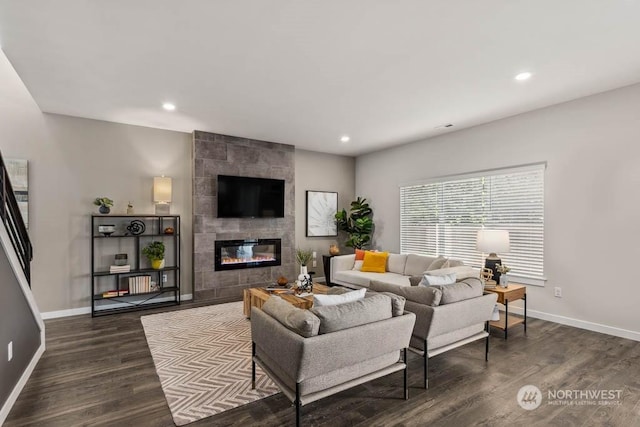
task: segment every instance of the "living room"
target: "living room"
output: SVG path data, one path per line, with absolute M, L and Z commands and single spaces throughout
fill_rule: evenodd
M 383 72 L 378 76 L 382 99 L 390 108 L 371 111 L 372 120 L 383 123 L 386 115 L 397 120 L 385 130 L 379 127 L 358 134 L 345 122 L 330 122 L 353 107 L 347 101 L 330 114 L 315 108 L 285 82 L 256 72 L 256 87 L 275 79 L 284 102 L 299 106 L 303 120 L 293 114 L 275 119 L 265 111 L 273 109 L 282 115 L 280 101 L 263 94 L 247 103 L 255 108 L 251 114 L 227 98 L 227 108 L 238 116 L 219 119 L 226 108 L 215 100 L 224 93 L 224 84 L 205 96 L 214 108 L 201 116 L 190 115 L 187 98 L 168 89 L 156 95 L 153 107 L 145 101 L 109 105 L 105 100 L 110 89 L 97 78 L 82 83 L 96 88 L 80 107 L 58 95 L 66 85 L 76 92 L 72 98 L 82 99 L 83 85 L 73 86 L 75 80 L 50 82 L 51 87 L 42 86 L 48 67 L 35 68 L 25 52 L 49 39 L 61 51 L 75 36 L 71 31 L 56 39 L 53 31 L 36 31 L 33 39 L 20 34 L 19 28 L 69 23 L 47 8 L 31 15 L 15 4 L 0 8 L 0 41 L 4 53 L 0 54 L 0 147 L 3 157 L 29 161 L 29 235 L 34 247 L 31 290 L 46 322 L 62 321 L 71 315 L 90 321 L 90 214 L 97 213 L 92 200 L 104 196 L 115 200 L 112 214 L 124 214 L 130 202 L 138 214 L 153 213 L 152 177 L 166 174 L 173 179 L 171 213 L 182 216 L 181 298 L 190 302 L 205 286 L 202 270 L 195 270 L 194 250 L 203 234 L 194 221 L 202 207 L 194 197 L 194 132 L 198 131 L 291 146 L 294 244 L 288 248 L 288 268 L 296 271 L 293 250 L 300 246 L 327 255 L 330 244 L 343 243 L 341 237 L 306 237 L 306 190 L 338 192 L 338 208 L 346 208 L 358 196 L 366 197 L 374 210 L 375 231 L 373 249 L 400 253 L 400 187 L 410 183 L 489 170 L 544 163 L 544 283 L 527 285 L 528 317 L 540 320 L 538 332 L 562 325 L 593 332 L 602 334 L 602 341 L 618 347 L 609 339 L 640 341 L 639 318 L 633 306 L 640 294 L 631 277 L 619 278 L 638 259 L 635 192 L 640 176 L 634 160 L 638 157 L 640 85 L 636 38 L 630 22 L 640 12 L 636 3 L 620 1 L 604 17 L 573 1 L 573 6 L 585 14 L 575 37 L 562 33 L 560 23 L 574 12 L 568 5 L 547 23 L 567 45 L 551 55 L 507 65 L 497 52 L 483 54 L 503 68 L 500 79 L 478 75 L 478 87 L 457 79 L 461 91 L 431 92 L 438 101 L 430 104 L 430 114 L 412 105 L 430 92 L 412 98 L 410 88 L 399 86 Z M 316 77 L 324 79 L 332 94 L 349 93 L 346 82 L 356 83 L 358 75 L 346 71 L 334 80 L 324 68 Z M 123 88 L 132 93 L 148 69 L 127 56 L 123 63 L 132 64 L 131 77 L 120 76 Z M 380 66 L 384 57 L 410 56 L 410 51 L 382 44 L 380 58 L 357 70 Z M 334 136 L 306 140 L 303 131 L 328 121 L 326 133 Z M 295 24 L 285 18 L 302 12 L 282 6 L 279 23 L 288 31 L 297 32 Z M 509 355 L 525 337 L 519 332 L 496 346 Z M 203 299 L 218 303 L 241 299 L 241 283 L 230 293 Z M 533 67 L 529 81 L 512 80 L 524 65 Z M 176 112 L 162 111 L 161 102 L 176 96 Z M 309 45 L 295 45 L 296 61 L 303 61 Z M 77 50 L 78 59 L 68 58 L 80 70 L 90 63 Z M 367 5 L 362 4 L 345 15 L 356 21 Z M 637 392 L 623 403 L 637 413 Z M 483 12 L 468 2 L 460 3 L 469 15 Z M 411 71 L 395 70 L 394 78 L 416 78 Z M 636 343 L 626 356 L 637 365 L 638 348 Z M 637 383 L 624 380 L 614 388 L 637 389 Z M 372 20 L 380 24 L 384 9 L 380 4 Z M 126 73 L 126 67 L 114 60 L 113 72 Z M 352 118 L 354 123 L 366 116 L 366 101 L 359 104 L 364 113 Z M 466 361 L 480 371 L 476 352 Z M 313 26 L 310 9 L 299 21 Z M 324 109 L 337 102 L 317 96 Z M 300 73 L 320 64 L 308 59 Z M 227 63 L 217 78 L 234 73 Z M 354 51 L 368 45 L 350 32 L 357 41 Z M 443 3 L 428 12 L 445 14 Z M 323 277 L 322 262 L 317 261 L 316 274 Z M 190 80 L 192 71 L 184 71 L 179 79 Z M 195 99 L 209 84 L 200 82 Z M 501 93 L 503 106 L 490 102 Z M 395 115 L 404 98 L 408 107 Z M 244 89 L 233 87 L 241 97 L 247 98 Z M 614 49 L 627 50 L 625 55 L 614 56 Z M 346 133 L 352 137 L 348 143 L 339 140 Z M 528 334 L 538 335 L 533 321 Z M 533 96 L 544 88 L 547 98 Z M 363 96 L 359 87 L 351 97 Z M 612 29 L 597 42 L 599 33 Z M 185 57 L 175 60 L 184 68 Z M 451 122 L 453 127 L 433 129 Z M 555 288 L 561 288 L 561 297 L 555 296 Z M 580 56 L 576 46 L 588 51 Z M 598 253 L 611 253 L 611 260 Z M 446 81 L 441 74 L 432 79 Z

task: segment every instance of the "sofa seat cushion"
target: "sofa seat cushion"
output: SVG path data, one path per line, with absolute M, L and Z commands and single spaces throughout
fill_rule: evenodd
M 382 282 L 395 284 L 403 286 L 409 286 L 409 280 L 408 276 L 398 274 L 389 272 L 382 273 L 364 272 L 349 270 L 334 272 L 334 280 L 341 281 L 363 287 L 369 287 L 371 281 L 374 280 L 382 281 Z
M 439 305 L 442 297 L 442 291 L 435 286 L 401 286 L 385 283 L 378 281 L 372 281 L 370 289 L 377 292 L 390 292 L 403 297 L 407 300 L 417 303 L 434 307 Z
M 389 297 L 381 294 L 377 294 L 367 298 L 343 304 L 330 306 L 313 307 L 309 310 L 320 319 L 319 333 L 324 334 L 358 326 L 382 320 L 388 319 L 392 317 L 392 303 Z
M 261 306 L 262 310 L 290 330 L 304 337 L 312 337 L 318 335 L 320 326 L 320 319 L 308 310 L 300 309 L 285 301 L 277 296 L 272 296 Z
M 442 293 L 442 297 L 440 303 L 441 305 L 453 303 L 482 296 L 485 288 L 479 278 L 468 278 L 458 282 L 449 285 L 435 286 L 429 286 L 426 288 L 434 288 L 439 289 Z M 417 287 L 422 289 L 422 286 Z

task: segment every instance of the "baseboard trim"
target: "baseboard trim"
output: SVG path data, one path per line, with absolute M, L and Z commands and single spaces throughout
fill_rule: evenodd
M 27 382 L 45 350 L 45 342 L 43 338 L 40 345 L 29 364 L 23 373 L 18 382 L 0 410 L 0 427 L 4 422 L 9 414 L 9 413 Z
M 527 316 L 530 317 L 570 326 L 601 333 L 628 339 L 636 341 L 640 341 L 640 332 L 628 330 L 592 322 L 572 318 L 548 313 L 535 310 L 527 309 Z M 511 312 L 522 315 L 524 310 L 520 307 L 511 307 L 508 312 Z
M 91 307 L 81 307 L 79 308 L 61 310 L 48 312 L 44 312 L 41 314 L 43 319 L 47 320 L 50 319 L 60 318 L 73 316 L 80 315 L 91 314 Z M 181 301 L 185 301 L 192 300 L 193 298 L 192 294 L 185 294 L 181 296 Z

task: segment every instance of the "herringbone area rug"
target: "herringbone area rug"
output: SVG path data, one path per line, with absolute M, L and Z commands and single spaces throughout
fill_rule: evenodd
M 236 302 L 151 315 L 141 317 L 146 337 L 166 399 L 176 425 L 184 425 L 263 398 L 276 393 L 278 389 L 258 367 L 256 389 L 251 390 L 251 344 L 250 321 L 244 317 L 242 302 Z

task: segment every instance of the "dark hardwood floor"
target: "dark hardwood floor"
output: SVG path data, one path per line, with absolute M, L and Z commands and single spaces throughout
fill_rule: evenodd
M 303 425 L 330 426 L 413 426 L 436 425 L 459 426 L 476 425 L 499 426 L 549 425 L 568 426 L 640 426 L 640 343 L 530 318 L 527 337 L 519 326 L 510 332 L 507 342 L 497 330 L 492 333 L 489 363 L 484 362 L 484 341 L 473 343 L 430 359 L 430 389 L 422 390 L 422 360 L 416 355 L 410 353 L 410 400 L 402 400 L 402 372 L 354 388 L 303 407 Z M 149 352 L 139 317 L 157 310 L 94 318 L 79 316 L 46 321 L 47 349 L 6 421 L 5 426 L 174 426 Z M 194 423 L 189 426 L 270 426 L 295 425 L 294 411 L 287 399 L 280 394 Z M 588 390 L 623 390 L 619 406 L 582 404 L 548 405 L 547 390 Z M 539 408 L 529 411 L 522 409 L 515 400 L 518 390 L 529 383 L 542 389 L 544 399 Z M 183 304 L 179 309 L 193 308 L 197 304 Z

